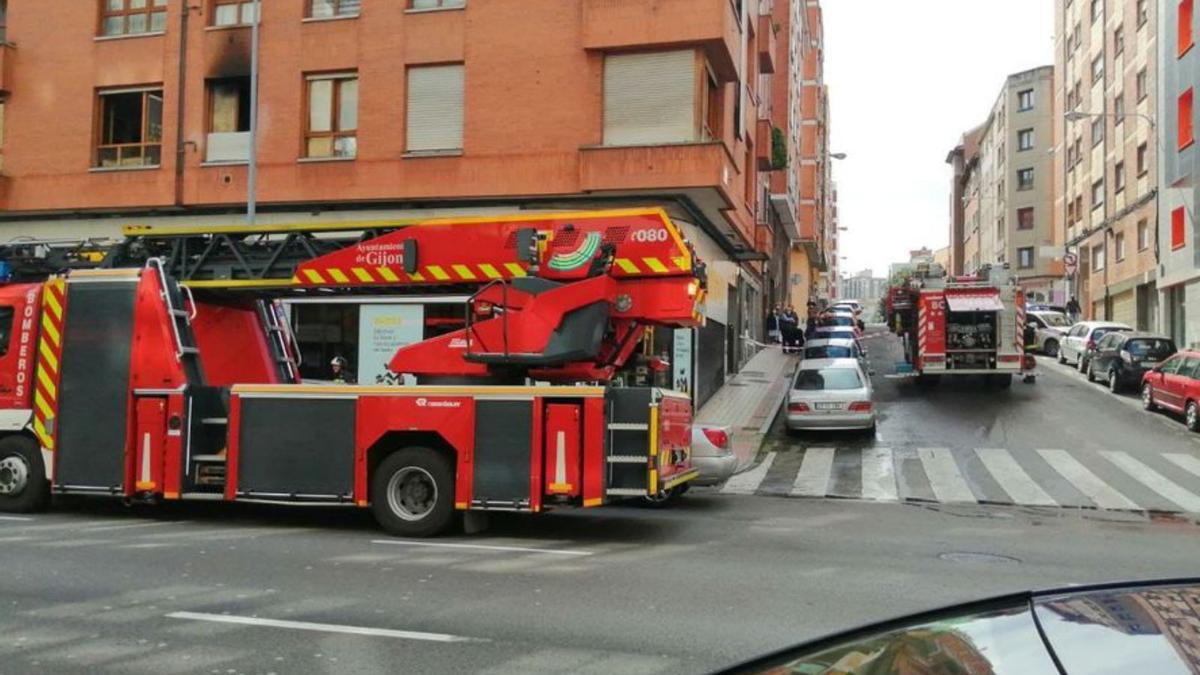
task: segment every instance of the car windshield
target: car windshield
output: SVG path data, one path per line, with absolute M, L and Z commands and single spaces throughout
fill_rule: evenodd
M 1128 341 L 1125 346 L 1125 350 L 1134 358 L 1159 361 L 1169 356 L 1176 351 L 1173 343 L 1167 339 L 1137 338 Z
M 1100 327 L 1094 329 L 1091 338 L 1092 340 L 1097 342 L 1106 335 L 1113 332 L 1130 330 L 1126 328 L 1114 327 Z
M 844 358 L 853 358 L 854 356 L 852 348 L 846 346 L 825 345 L 821 346 L 806 347 L 804 354 L 804 359 Z
M 830 316 L 825 319 L 823 323 L 827 326 L 852 327 L 855 325 L 854 319 L 849 316 Z
M 1049 326 L 1054 327 L 1067 327 L 1071 325 L 1069 320 L 1064 314 L 1053 312 L 1046 312 L 1035 315 Z
M 857 369 L 848 367 L 830 367 L 821 369 L 805 369 L 798 372 L 794 389 L 805 391 L 826 391 L 849 390 L 862 388 L 863 384 Z

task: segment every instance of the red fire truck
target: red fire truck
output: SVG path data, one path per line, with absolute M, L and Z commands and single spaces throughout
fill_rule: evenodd
M 698 475 L 690 463 L 691 407 L 688 397 L 662 388 L 617 386 L 648 328 L 698 326 L 704 294 L 704 268 L 667 214 L 656 209 L 329 226 L 328 231 L 368 233 L 350 243 L 315 237 L 297 245 L 297 228 L 275 226 L 279 248 L 263 251 L 261 232 L 129 229 L 130 239 L 106 253 L 101 268 L 70 270 L 41 281 L 0 286 L 0 511 L 29 512 L 47 506 L 51 493 L 107 495 L 133 500 L 259 500 L 350 504 L 371 508 L 382 526 L 396 535 L 423 536 L 445 531 L 457 510 L 540 511 L 559 506 L 591 507 L 630 497 L 664 497 Z M 295 343 L 276 299 L 244 290 L 404 293 L 439 288 L 472 289 L 461 329 L 398 350 L 388 366 L 394 373 L 415 376 L 415 387 L 300 384 Z M 233 263 L 212 265 L 224 245 L 244 264 L 263 259 L 250 274 Z M 290 267 L 279 265 L 284 250 L 308 250 L 307 258 Z M 90 254 L 66 266 L 82 267 L 97 256 Z
M 1015 280 L 1003 266 L 983 267 L 976 276 L 952 277 L 938 264 L 921 264 L 904 284 L 889 288 L 887 310 L 891 329 L 904 340 L 905 362 L 900 370 L 902 375 L 916 377 L 921 384 L 933 385 L 946 375 L 981 375 L 997 386 L 1006 387 L 1017 374 L 1031 381 L 1035 365 L 1033 357 L 1025 354 L 1023 337 L 1025 318 L 1024 296 Z

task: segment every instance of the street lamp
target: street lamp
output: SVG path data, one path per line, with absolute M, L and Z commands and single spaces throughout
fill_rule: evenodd
M 1147 122 L 1152 130 L 1157 126 L 1154 118 L 1146 114 L 1138 113 L 1098 113 L 1073 110 L 1064 114 L 1064 119 L 1069 122 L 1083 121 L 1084 119 L 1107 117 L 1119 118 L 1136 117 L 1142 119 Z

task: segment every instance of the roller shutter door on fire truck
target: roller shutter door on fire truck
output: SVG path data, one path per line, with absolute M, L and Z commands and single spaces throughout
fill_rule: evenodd
M 1111 296 L 1112 308 L 1112 320 L 1119 323 L 1123 323 L 1130 326 L 1136 326 L 1136 295 L 1133 289 L 1126 292 Z

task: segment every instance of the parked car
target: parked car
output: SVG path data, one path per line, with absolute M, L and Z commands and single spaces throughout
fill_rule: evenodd
M 847 429 L 874 430 L 876 423 L 876 415 L 870 378 L 860 362 L 853 358 L 803 361 L 797 370 L 788 398 L 786 422 L 788 430 L 843 430 Z
M 1183 414 L 1188 429 L 1192 431 L 1200 431 L 1200 352 L 1189 350 L 1177 353 L 1158 366 L 1145 373 L 1143 377 L 1141 395 L 1143 407 L 1148 411 L 1154 411 L 1160 408 Z
M 802 360 L 816 360 L 834 358 L 854 358 L 861 363 L 865 363 L 866 354 L 861 348 L 857 340 L 837 338 L 838 339 L 813 339 L 805 343 Z
M 1042 303 L 1029 303 L 1026 307 L 1027 312 L 1057 312 L 1065 315 L 1067 312 L 1064 306 L 1046 304 Z
M 1095 351 L 1089 360 L 1087 377 L 1090 382 L 1105 381 L 1112 392 L 1116 393 L 1128 386 L 1137 386 L 1142 382 L 1144 374 L 1175 353 L 1178 349 L 1169 337 L 1151 333 L 1115 331 L 1106 335 L 1098 341 Z
M 1037 351 L 1051 357 L 1057 357 L 1062 338 L 1069 330 L 1071 326 L 1070 320 L 1064 313 L 1052 311 L 1029 311 L 1027 315 L 1027 321 L 1034 326 Z
M 733 451 L 732 442 L 732 427 L 698 423 L 693 425 L 692 440 L 692 459 L 694 467 L 700 470 L 700 477 L 691 482 L 698 486 L 710 486 L 722 483 L 735 473 L 738 466 L 738 459 Z
M 811 340 L 820 340 L 845 339 L 854 340 L 859 346 L 860 351 L 865 355 L 868 351 L 863 345 L 860 339 L 862 333 L 855 328 L 841 326 L 824 326 L 817 328 L 815 333 Z
M 1192 636 L 1190 628 L 1200 622 L 1200 610 L 1194 600 L 1200 595 L 1200 580 L 1170 580 L 1082 586 L 994 597 L 881 622 L 790 647 L 720 671 L 723 675 L 785 673 L 859 675 L 950 674 L 1033 675 L 1050 674 L 1093 675 L 1120 673 L 1195 673 L 1197 660 L 1191 643 L 1180 635 Z
M 1114 331 L 1132 331 L 1131 327 L 1121 323 L 1098 321 L 1087 321 L 1074 324 L 1061 341 L 1057 357 L 1059 364 L 1073 363 L 1081 373 L 1086 372 L 1090 350 L 1094 350 L 1097 342 L 1105 335 Z

